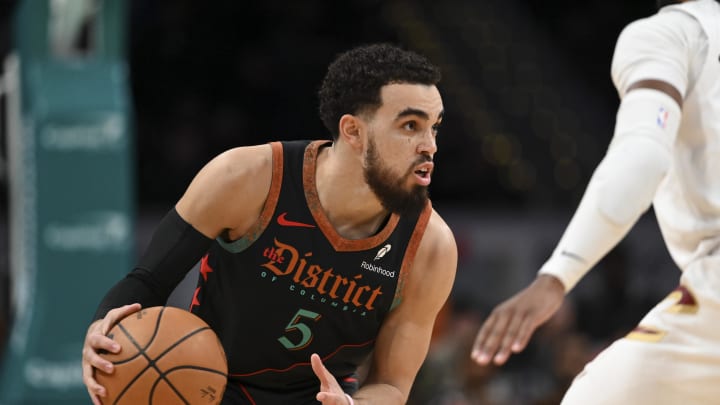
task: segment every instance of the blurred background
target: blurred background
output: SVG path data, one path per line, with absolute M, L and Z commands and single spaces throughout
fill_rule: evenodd
M 653 0 L 482 0 L 409 1 L 405 0 L 288 1 L 4 0 L 0 3 L 0 51 L 2 57 L 0 155 L 0 351 L 0 404 L 51 403 L 85 403 L 78 361 L 83 335 L 101 295 L 130 268 L 163 214 L 175 204 L 196 172 L 214 156 L 228 148 L 277 140 L 329 138 L 317 115 L 316 92 L 327 66 L 340 51 L 369 42 L 391 42 L 424 54 L 441 67 L 445 114 L 431 191 L 434 206 L 454 229 L 461 256 L 453 295 L 438 320 L 431 351 L 415 385 L 409 404 L 555 404 L 583 365 L 612 340 L 630 331 L 649 308 L 673 289 L 679 275 L 665 249 L 652 213 L 646 214 L 625 240 L 578 285 L 557 315 L 535 335 L 528 349 L 501 368 L 476 366 L 469 361 L 470 345 L 480 324 L 493 307 L 529 283 L 558 240 L 611 137 L 618 100 L 608 73 L 615 40 L 625 24 L 655 12 Z M 181 285 L 172 300 L 180 306 L 190 297 Z M 184 285 L 195 284 L 191 272 Z

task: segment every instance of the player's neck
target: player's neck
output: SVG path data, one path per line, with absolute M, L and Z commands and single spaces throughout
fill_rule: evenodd
M 336 144 L 332 147 L 323 148 L 319 151 L 316 169 L 316 187 L 321 206 L 326 216 L 337 232 L 344 237 L 350 239 L 362 239 L 377 233 L 386 220 L 389 214 L 383 207 L 364 179 L 361 161 L 358 157 L 343 151 L 341 146 Z

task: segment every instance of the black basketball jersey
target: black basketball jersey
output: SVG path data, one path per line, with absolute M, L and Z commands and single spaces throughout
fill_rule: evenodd
M 215 330 L 223 344 L 228 360 L 230 385 L 241 390 L 250 403 L 312 403 L 320 385 L 310 366 L 310 354 L 318 353 L 327 367 L 340 382 L 352 376 L 358 366 L 372 350 L 380 327 L 387 314 L 401 300 L 402 284 L 410 268 L 431 212 L 430 203 L 418 216 L 407 218 L 392 213 L 378 234 L 359 240 L 350 240 L 339 236 L 326 217 L 320 205 L 315 185 L 316 158 L 320 149 L 331 144 L 326 141 L 296 141 L 270 144 L 273 152 L 273 172 L 270 191 L 259 219 L 245 236 L 235 241 L 227 241 L 219 238 L 202 261 L 198 285 L 191 304 L 191 311 L 200 316 Z

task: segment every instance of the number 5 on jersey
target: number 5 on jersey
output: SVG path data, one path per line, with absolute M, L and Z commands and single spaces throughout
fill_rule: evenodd
M 299 331 L 301 335 L 300 340 L 296 343 L 294 343 L 284 335 L 277 339 L 287 350 L 300 350 L 305 348 L 312 341 L 313 335 L 311 329 L 307 324 L 302 322 L 302 318 L 306 318 L 316 322 L 321 318 L 320 314 L 304 309 L 299 309 L 285 328 L 286 335 L 294 331 Z

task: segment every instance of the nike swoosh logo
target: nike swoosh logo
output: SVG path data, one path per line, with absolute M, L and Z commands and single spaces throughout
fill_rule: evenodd
M 296 227 L 315 228 L 315 225 L 308 224 L 289 220 L 286 219 L 287 212 L 284 212 L 277 217 L 277 221 L 280 226 L 291 227 Z
M 561 256 L 565 256 L 580 262 L 583 263 L 587 262 L 586 261 L 584 258 L 574 253 L 563 250 L 561 253 Z

